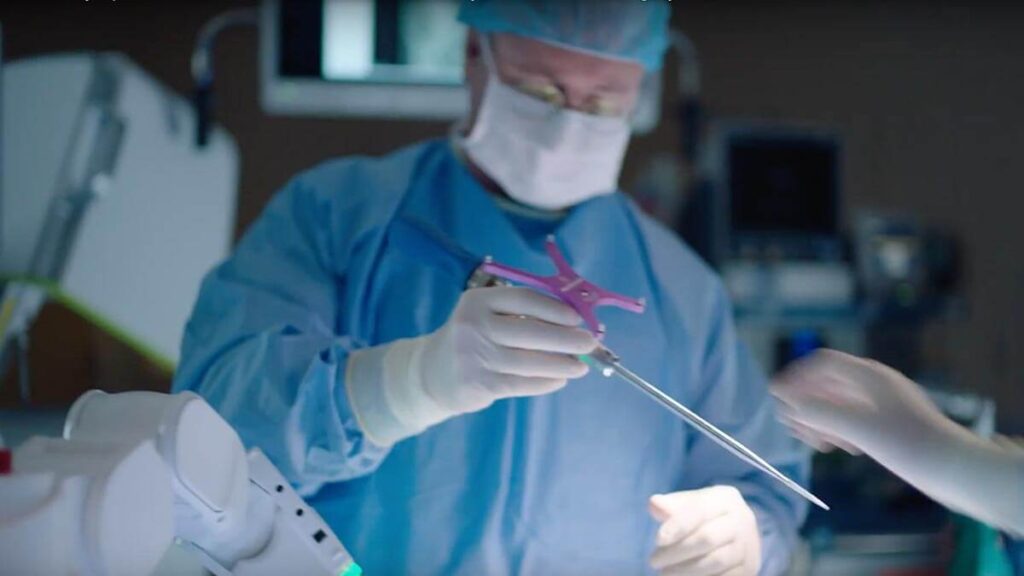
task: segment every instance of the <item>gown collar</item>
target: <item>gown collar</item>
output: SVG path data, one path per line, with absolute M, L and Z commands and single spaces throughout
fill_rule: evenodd
M 437 225 L 439 231 L 476 256 L 491 256 L 498 261 L 538 273 L 555 271 L 542 247 L 530 243 L 515 226 L 510 216 L 500 205 L 495 196 L 486 190 L 459 159 L 450 142 L 437 142 L 418 169 L 420 175 L 430 174 L 430 177 L 414 177 L 402 210 Z M 617 251 L 607 244 L 611 239 L 601 231 L 621 230 L 622 222 L 617 221 L 624 217 L 621 194 L 617 193 L 593 198 L 566 210 L 564 216 L 551 227 L 560 247 L 571 265 L 590 267 L 597 252 L 612 255 Z M 618 238 L 619 242 L 630 242 L 630 238 Z

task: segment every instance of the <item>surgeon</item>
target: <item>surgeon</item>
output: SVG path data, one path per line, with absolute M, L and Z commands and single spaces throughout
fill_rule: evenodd
M 615 309 L 600 310 L 608 345 L 637 370 L 795 478 L 806 478 L 806 457 L 776 420 L 764 378 L 736 338 L 729 302 L 717 277 L 675 236 L 643 215 L 616 186 L 630 134 L 629 122 L 644 76 L 659 71 L 667 42 L 668 4 L 660 1 L 465 1 L 459 19 L 469 27 L 465 71 L 471 99 L 469 114 L 445 138 L 424 142 L 379 158 L 342 158 L 299 174 L 274 198 L 228 259 L 207 276 L 184 338 L 182 362 L 173 387 L 198 391 L 231 422 L 248 445 L 261 447 L 325 518 L 369 574 L 675 574 L 748 576 L 783 572 L 806 507 L 782 486 L 725 451 L 628 386 L 592 372 L 577 357 L 597 346 L 571 307 L 524 287 L 466 288 L 464 279 L 395 239 L 395 229 L 417 225 L 470 253 L 541 274 L 553 271 L 543 240 L 552 233 L 577 272 L 607 289 L 647 299 L 642 316 Z
M 988 439 L 977 436 L 943 415 L 920 387 L 898 372 L 880 363 L 831 350 L 823 350 L 787 369 L 773 384 L 772 391 L 785 404 L 780 416 L 795 434 L 817 450 L 828 451 L 838 447 L 854 454 L 866 454 L 941 504 L 1001 529 L 1017 539 L 1024 537 L 1024 448 L 1003 439 Z M 1010 550 L 1017 574 L 1024 574 L 1024 547 L 1014 541 Z

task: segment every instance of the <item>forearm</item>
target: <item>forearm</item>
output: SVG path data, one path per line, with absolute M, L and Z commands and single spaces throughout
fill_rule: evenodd
M 964 513 L 1019 537 L 1024 534 L 1024 454 L 1020 451 L 978 436 L 949 420 L 943 420 L 902 441 L 892 438 L 887 444 L 867 453 L 883 465 L 936 501 L 958 512 Z
M 181 368 L 175 380 L 175 390 L 190 389 L 201 394 L 237 431 L 246 445 L 260 447 L 289 480 L 304 494 L 314 493 L 323 483 L 344 480 L 371 473 L 386 455 L 387 449 L 366 438 L 358 424 L 345 393 L 344 375 L 348 352 L 338 339 L 268 331 L 250 337 L 228 349 L 210 354 L 205 360 L 194 354 Z

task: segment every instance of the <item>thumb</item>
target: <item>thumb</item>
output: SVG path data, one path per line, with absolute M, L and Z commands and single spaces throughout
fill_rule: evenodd
M 677 493 L 653 495 L 649 500 L 649 508 L 653 518 L 661 524 L 657 532 L 656 539 L 657 545 L 663 546 L 669 545 L 680 540 L 700 523 L 699 512 L 686 504 L 687 498 L 677 498 L 687 493 Z
M 706 488 L 653 495 L 648 502 L 652 517 L 663 524 L 658 532 L 658 545 L 667 545 L 681 539 L 705 522 L 727 513 L 730 509 L 728 498 L 735 492 L 734 488 L 723 486 L 712 486 Z
M 664 522 L 672 516 L 672 508 L 670 504 L 668 495 L 656 494 L 649 498 L 649 510 L 653 518 L 659 522 Z

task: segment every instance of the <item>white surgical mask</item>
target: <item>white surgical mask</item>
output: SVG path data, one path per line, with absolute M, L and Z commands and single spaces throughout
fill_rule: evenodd
M 618 179 L 630 132 L 627 119 L 619 117 L 601 117 L 555 106 L 505 85 L 499 78 L 488 41 L 485 36 L 482 40 L 483 55 L 488 71 L 488 79 L 474 126 L 461 140 L 462 147 L 469 158 L 512 198 L 520 203 L 547 210 L 563 209 L 597 196 L 613 193 L 617 188 Z

